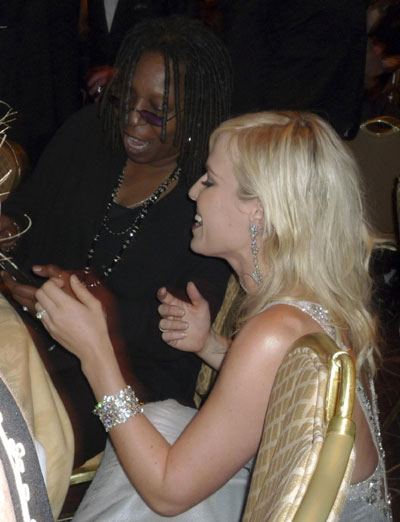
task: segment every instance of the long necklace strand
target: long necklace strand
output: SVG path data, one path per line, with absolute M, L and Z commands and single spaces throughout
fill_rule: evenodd
M 153 206 L 158 200 L 161 195 L 168 187 L 171 183 L 179 178 L 181 168 L 177 167 L 172 173 L 144 202 L 143 207 L 130 225 L 124 230 L 120 232 L 116 232 L 111 230 L 108 224 L 109 220 L 109 213 L 115 198 L 122 183 L 124 177 L 125 167 L 119 176 L 115 187 L 112 192 L 110 200 L 106 207 L 103 219 L 98 231 L 93 240 L 89 251 L 84 273 L 88 274 L 90 270 L 98 241 L 99 241 L 102 228 L 113 235 L 124 235 L 128 234 L 128 236 L 124 241 L 117 254 L 113 258 L 111 263 L 103 272 L 103 277 L 106 278 L 110 276 L 116 264 L 120 262 L 123 254 L 134 240 L 140 228 L 141 224 L 147 215 L 149 208 Z

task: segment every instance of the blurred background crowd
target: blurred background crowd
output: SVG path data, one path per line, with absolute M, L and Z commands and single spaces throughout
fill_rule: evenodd
M 311 1 L 304 4 L 296 0 L 288 0 L 283 4 L 276 1 L 248 0 L 58 0 L 16 0 L 9 2 L 2 0 L 0 4 L 0 35 L 1 51 L 0 99 L 12 106 L 19 114 L 8 137 L 24 146 L 33 165 L 54 132 L 66 118 L 84 104 L 98 100 L 100 90 L 111 76 L 113 63 L 119 46 L 128 29 L 144 18 L 180 14 L 201 19 L 218 33 L 228 46 L 234 66 L 235 86 L 233 97 L 233 113 L 283 108 L 312 110 L 327 118 L 344 139 L 354 139 L 361 121 L 376 116 L 399 113 L 400 5 L 399 0 Z

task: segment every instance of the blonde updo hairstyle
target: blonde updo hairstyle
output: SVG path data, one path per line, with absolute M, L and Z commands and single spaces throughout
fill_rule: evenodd
M 365 361 L 375 371 L 375 355 L 379 355 L 375 347 L 375 322 L 370 310 L 372 282 L 368 272 L 371 240 L 368 227 L 366 223 L 357 167 L 354 159 L 344 144 L 329 124 L 316 115 L 296 112 L 261 112 L 238 117 L 222 123 L 211 136 L 211 148 L 220 134 L 228 134 L 228 152 L 239 186 L 239 197 L 245 199 L 260 198 L 264 213 L 264 227 L 257 239 L 260 250 L 259 255 L 265 262 L 267 271 L 256 295 L 247 295 L 242 303 L 239 325 L 255 315 L 270 301 L 284 299 L 314 299 L 330 312 L 334 326 L 348 339 L 355 354 L 359 368 Z

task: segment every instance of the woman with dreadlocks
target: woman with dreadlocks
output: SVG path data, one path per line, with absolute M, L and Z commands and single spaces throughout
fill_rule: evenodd
M 231 72 L 228 54 L 218 38 L 199 21 L 172 17 L 146 21 L 136 26 L 124 41 L 116 61 L 117 73 L 104 94 L 99 115 L 97 105 L 87 106 L 69 120 L 58 132 L 40 160 L 36 170 L 3 206 L 2 226 L 8 223 L 11 233 L 25 212 L 32 220 L 32 228 L 17 244 L 15 259 L 26 271 L 33 269 L 35 275 L 64 277 L 67 269 L 77 271 L 94 293 L 107 287 L 116 301 L 117 313 L 107 310 L 107 317 L 117 316 L 121 335 L 114 338 L 115 347 L 122 345 L 120 356 L 126 372 L 132 366 L 146 402 L 173 399 L 181 404 L 192 406 L 196 379 L 201 362 L 194 355 L 179 353 L 162 341 L 158 327 L 156 291 L 166 281 L 172 293 L 183 294 L 188 281 L 196 280 L 211 303 L 215 314 L 222 300 L 229 273 L 224 261 L 210 260 L 190 252 L 190 226 L 195 210 L 187 195 L 187 188 L 200 174 L 204 166 L 210 133 L 228 114 L 231 89 Z M 61 384 L 58 388 L 66 403 L 76 429 L 77 444 L 82 456 L 76 458 L 76 464 L 102 450 L 105 441 L 100 423 L 91 413 L 93 401 L 77 360 L 60 348 L 46 352 L 52 377 Z M 14 298 L 24 309 L 35 313 L 34 286 L 20 285 L 5 274 L 4 279 Z

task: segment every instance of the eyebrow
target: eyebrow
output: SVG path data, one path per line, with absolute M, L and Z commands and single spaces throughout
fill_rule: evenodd
M 207 171 L 208 171 L 214 176 L 218 177 L 218 175 L 216 173 L 211 167 L 209 163 L 206 163 L 206 167 Z

